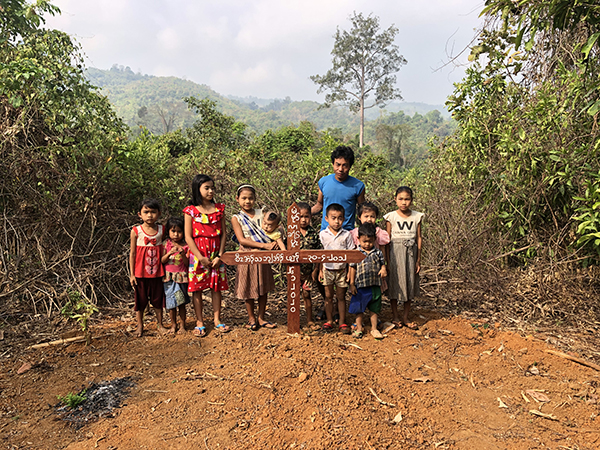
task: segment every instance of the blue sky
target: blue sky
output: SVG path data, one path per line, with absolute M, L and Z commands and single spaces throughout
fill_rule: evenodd
M 167 2 L 155 0 L 53 0 L 63 13 L 46 21 L 48 26 L 66 31 L 79 41 L 87 57 L 87 66 L 109 69 L 113 64 L 128 66 L 134 71 L 159 76 L 177 76 L 208 85 L 221 94 L 244 97 L 281 98 L 289 96 L 294 100 L 323 100 L 324 94 L 318 95 L 316 86 L 308 77 L 324 74 L 330 66 L 335 28 L 350 29 L 349 16 L 355 11 L 380 17 L 381 28 L 386 28 L 393 24 L 399 29 L 396 44 L 408 62 L 397 75 L 399 88 L 405 101 L 442 104 L 453 89 L 452 84 L 462 78 L 467 61 L 468 50 L 453 62 L 442 67 L 469 45 L 483 22 L 478 16 L 485 3 L 481 0 L 319 0 L 211 0 L 193 1 L 171 0 Z

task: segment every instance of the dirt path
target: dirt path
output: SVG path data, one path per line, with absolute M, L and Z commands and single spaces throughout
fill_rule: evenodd
M 283 327 L 254 333 L 239 326 L 223 336 L 212 332 L 204 340 L 188 336 L 162 337 L 151 331 L 143 339 L 133 339 L 122 321 L 106 322 L 96 334 L 111 333 L 87 346 L 80 344 L 3 354 L 0 363 L 0 440 L 2 448 L 135 449 L 253 449 L 257 448 L 336 449 L 600 449 L 600 409 L 598 398 L 600 372 L 545 352 L 549 344 L 491 326 L 455 317 L 445 318 L 421 309 L 422 327 L 416 332 L 405 329 L 391 331 L 382 342 L 368 337 L 358 340 L 337 333 L 289 336 Z M 136 384 L 125 404 L 112 417 L 104 418 L 76 430 L 56 417 L 56 396 L 79 391 L 90 383 L 132 375 Z M 25 361 L 34 367 L 22 374 L 16 373 Z M 532 409 L 548 416 L 533 415 Z

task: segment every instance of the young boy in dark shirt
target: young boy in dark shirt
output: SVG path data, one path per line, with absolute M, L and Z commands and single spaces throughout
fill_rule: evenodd
M 319 265 L 317 264 L 306 263 L 301 265 L 300 272 L 301 270 L 302 296 L 305 307 L 307 319 L 307 326 L 311 329 L 317 328 L 314 322 L 313 317 L 311 294 L 311 287 L 318 281 Z M 304 202 L 299 202 L 298 206 L 300 213 L 299 227 L 302 235 L 300 248 L 304 250 L 314 250 L 322 248 L 318 233 L 311 225 L 312 216 L 310 206 Z
M 387 274 L 384 255 L 381 250 L 375 248 L 376 228 L 373 223 L 363 223 L 358 230 L 358 236 L 361 252 L 367 257 L 359 263 L 350 264 L 349 271 L 351 297 L 349 309 L 349 313 L 357 315 L 353 335 L 357 338 L 363 338 L 363 314 L 367 309 L 371 311 L 371 335 L 376 339 L 382 339 L 384 335 L 377 329 L 378 315 L 381 309 L 382 296 L 381 291 L 381 281 Z

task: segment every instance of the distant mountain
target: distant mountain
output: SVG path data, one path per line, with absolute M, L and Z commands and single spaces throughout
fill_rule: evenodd
M 256 132 L 261 133 L 268 129 L 276 129 L 286 125 L 297 124 L 303 121 L 310 121 L 319 129 L 338 129 L 343 133 L 358 133 L 359 118 L 343 108 L 329 108 L 319 109 L 319 103 L 312 101 L 293 101 L 288 97 L 284 99 L 262 99 L 254 97 L 226 97 L 216 92 L 209 87 L 175 77 L 159 77 L 135 73 L 128 67 L 114 65 L 109 71 L 88 67 L 86 75 L 92 84 L 98 86 L 114 105 L 117 112 L 133 130 L 143 126 L 157 134 L 191 126 L 195 120 L 193 112 L 188 110 L 183 98 L 189 96 L 200 98 L 208 98 L 217 102 L 221 111 L 243 122 Z M 404 111 L 408 115 L 416 113 L 423 114 L 436 109 L 446 115 L 444 107 L 413 103 L 394 102 L 384 109 L 388 112 Z M 375 108 L 368 110 L 366 116 L 368 120 L 373 120 L 384 114 L 382 109 Z

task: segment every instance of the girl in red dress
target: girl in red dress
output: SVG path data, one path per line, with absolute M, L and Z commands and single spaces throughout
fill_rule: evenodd
M 215 330 L 221 332 L 227 332 L 231 329 L 220 321 L 222 295 L 221 291 L 228 289 L 225 266 L 220 259 L 224 251 L 226 240 L 226 235 L 224 204 L 214 202 L 215 187 L 213 179 L 206 175 L 196 175 L 192 182 L 192 191 L 190 205 L 184 209 L 185 239 L 189 247 L 189 280 L 188 291 L 192 293 L 192 301 L 196 316 L 196 326 L 193 334 L 200 337 L 206 336 L 206 328 L 203 321 L 203 306 L 202 291 L 211 289 Z

